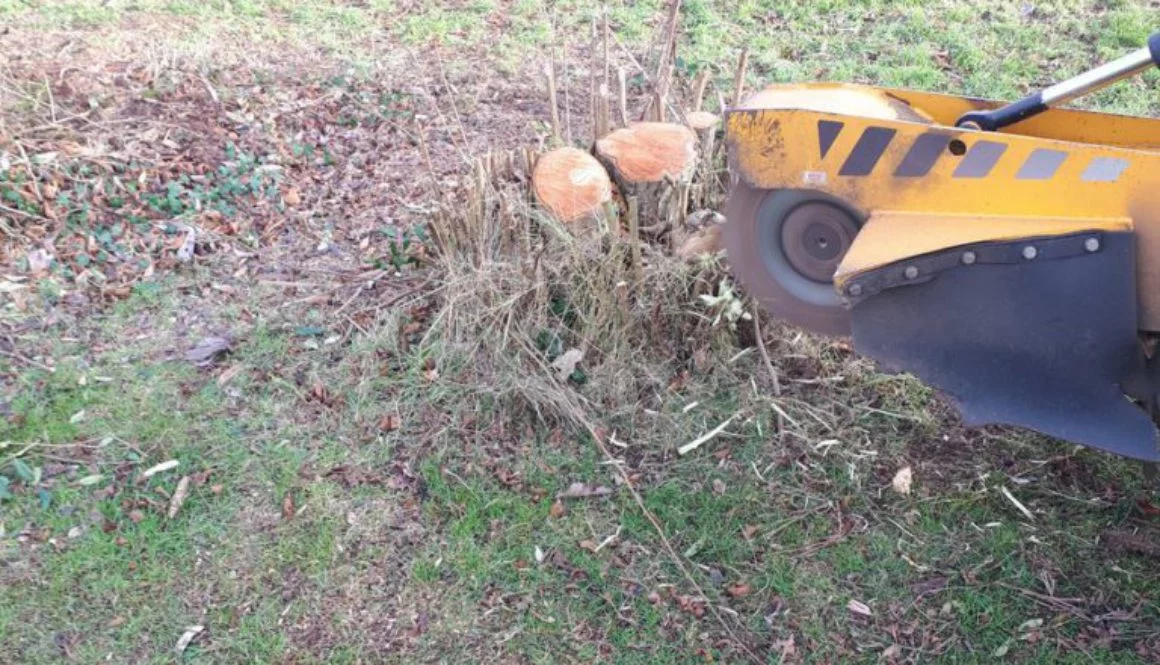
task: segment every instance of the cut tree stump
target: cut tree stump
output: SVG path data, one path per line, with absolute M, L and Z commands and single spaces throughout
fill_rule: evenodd
M 719 117 L 715 114 L 705 111 L 696 110 L 688 113 L 686 117 L 687 125 L 697 134 L 701 156 L 701 173 L 698 179 L 701 183 L 698 187 L 699 192 L 694 197 L 698 205 L 705 205 L 708 201 L 705 196 L 707 187 L 710 191 L 716 189 L 714 166 L 714 161 L 718 128 L 721 122 Z
M 567 224 L 587 219 L 594 219 L 603 213 L 605 203 L 611 200 L 612 192 L 611 181 L 608 174 L 599 161 L 585 151 L 569 146 L 549 151 L 537 160 L 532 176 L 533 189 L 539 202 L 555 218 Z
M 655 122 L 636 122 L 615 131 L 596 142 L 596 154 L 608 167 L 623 195 L 635 197 L 639 205 L 639 222 L 642 233 L 657 237 L 673 228 L 675 221 L 683 217 L 688 187 L 697 163 L 696 136 L 691 129 L 679 124 Z

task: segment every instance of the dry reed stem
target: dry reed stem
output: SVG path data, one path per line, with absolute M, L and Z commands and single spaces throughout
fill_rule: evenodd
M 745 79 L 749 55 L 749 49 L 746 45 L 742 50 L 739 60 L 735 76 L 734 85 L 733 105 L 736 106 L 740 105 L 744 91 Z

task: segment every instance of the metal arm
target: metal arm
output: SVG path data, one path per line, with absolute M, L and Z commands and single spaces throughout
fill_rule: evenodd
M 995 110 L 968 112 L 958 119 L 956 127 L 994 131 L 1034 116 L 1047 110 L 1108 86 L 1117 81 L 1141 73 L 1153 65 L 1160 67 L 1160 32 L 1149 37 L 1148 45 L 1132 53 L 1073 78 L 1054 85 L 1028 97 Z

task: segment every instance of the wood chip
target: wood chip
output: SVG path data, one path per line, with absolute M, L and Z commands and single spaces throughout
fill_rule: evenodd
M 179 461 L 171 459 L 153 466 L 148 469 L 141 474 L 140 478 L 144 480 L 149 478 L 156 474 L 171 470 L 179 466 Z
M 847 605 L 847 609 L 853 613 L 865 616 L 872 616 L 872 611 L 869 606 L 857 600 L 851 599 Z
M 600 496 L 604 496 L 612 494 L 612 490 L 604 486 L 593 486 L 583 483 L 577 482 L 572 484 L 565 490 L 557 495 L 557 499 L 574 498 L 584 498 Z
M 897 471 L 892 480 L 892 487 L 895 492 L 904 495 L 910 495 L 912 487 L 913 475 L 911 466 L 905 466 Z
M 175 645 L 175 651 L 179 656 L 183 654 L 191 643 L 198 635 L 204 631 L 204 626 L 196 625 L 187 628 Z
M 693 441 L 678 448 L 678 454 L 682 456 L 696 449 L 721 433 L 739 414 L 735 414 L 715 428 Z
M 172 519 L 176 517 L 189 493 L 190 483 L 190 476 L 183 476 L 179 481 L 170 500 L 167 513 L 168 519 Z
M 1005 486 L 1000 486 L 1000 492 L 1024 515 L 1030 520 L 1034 522 L 1035 518 L 1028 508 L 1017 499 L 1014 496 Z

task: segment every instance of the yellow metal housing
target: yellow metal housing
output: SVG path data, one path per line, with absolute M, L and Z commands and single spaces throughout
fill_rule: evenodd
M 731 145 L 732 172 L 759 189 L 815 189 L 836 196 L 862 212 L 868 220 L 839 268 L 836 280 L 839 284 L 862 272 L 914 256 L 972 242 L 1072 233 L 1084 229 L 1134 229 L 1137 235 L 1140 329 L 1160 331 L 1160 120 L 1069 110 L 1051 110 L 997 133 L 956 129 L 953 122 L 966 111 L 1001 106 L 996 102 L 917 92 L 838 84 L 809 84 L 768 88 L 727 115 L 726 133 Z

